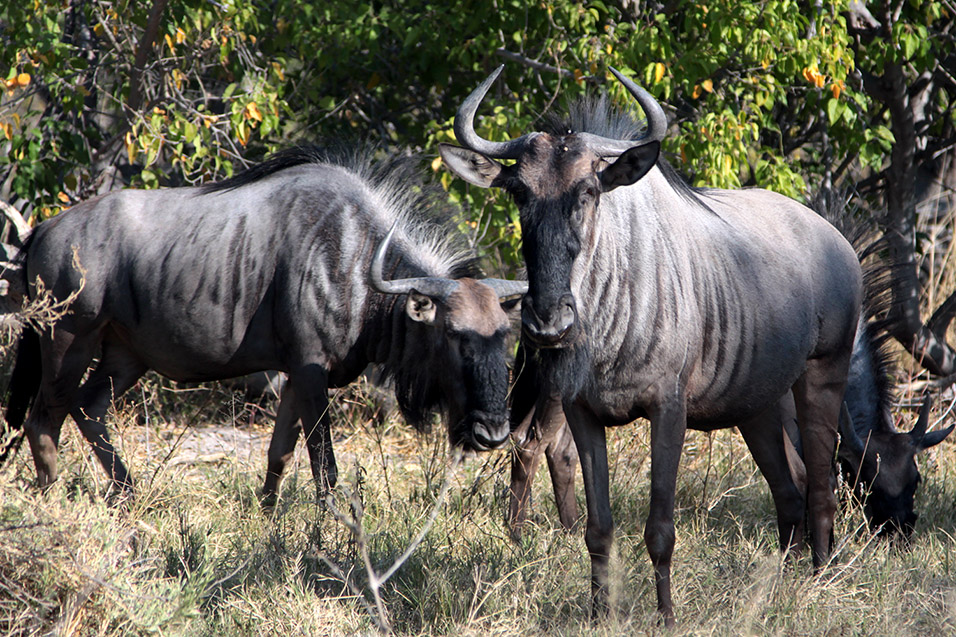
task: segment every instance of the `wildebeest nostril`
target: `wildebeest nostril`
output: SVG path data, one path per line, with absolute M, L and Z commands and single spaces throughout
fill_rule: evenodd
M 472 429 L 472 435 L 477 447 L 484 449 L 493 449 L 499 447 L 507 441 L 510 433 L 510 426 L 507 418 L 493 420 L 483 419 L 475 422 Z
M 565 294 L 560 297 L 557 302 L 546 306 L 548 310 L 540 310 L 532 301 L 526 300 L 522 310 L 522 325 L 525 333 L 531 341 L 541 345 L 553 345 L 558 343 L 566 337 L 576 320 L 576 313 L 574 297 L 570 294 Z

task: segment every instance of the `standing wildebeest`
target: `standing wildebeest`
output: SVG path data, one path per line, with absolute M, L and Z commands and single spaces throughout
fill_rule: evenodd
M 336 468 L 330 440 L 327 388 L 349 384 L 372 362 L 393 379 L 400 408 L 413 423 L 421 423 L 432 409 L 443 411 L 452 443 L 480 451 L 501 445 L 508 437 L 505 337 L 510 322 L 498 301 L 523 294 L 525 282 L 467 278 L 475 269 L 475 259 L 462 249 L 453 225 L 429 210 L 439 203 L 430 190 L 418 187 L 406 160 L 372 163 L 357 156 L 341 164 L 316 149 L 293 149 L 224 182 L 201 187 L 147 191 L 127 190 L 92 199 L 38 226 L 25 246 L 25 278 L 32 287 L 41 279 L 57 300 L 78 292 L 67 314 L 40 332 L 25 332 L 11 383 L 8 426 L 19 427 L 31 398 L 37 397 L 25 426 L 41 486 L 56 480 L 56 453 L 62 421 L 70 413 L 118 488 L 131 491 L 132 481 L 109 441 L 103 419 L 112 398 L 128 390 L 149 368 L 178 381 L 206 381 L 266 370 L 282 370 L 290 375 L 280 430 L 274 434 L 264 497 L 272 499 L 286 458 L 295 446 L 300 419 L 306 435 L 312 471 L 320 490 L 336 482 Z M 79 383 L 100 347 L 100 361 L 82 387 Z
M 605 427 L 625 424 L 645 415 L 651 424 L 651 497 L 644 537 L 655 571 L 659 610 L 668 624 L 674 623 L 669 574 L 674 543 L 673 514 L 677 472 L 686 426 L 709 429 L 738 425 L 775 496 L 783 543 L 798 548 L 802 540 L 803 495 L 794 485 L 782 440 L 783 405 L 792 392 L 804 451 L 814 565 L 820 568 L 829 554 L 836 503 L 831 480 L 838 422 L 861 301 L 861 270 L 853 248 L 835 228 L 809 209 L 786 197 L 762 190 L 691 190 L 657 159 L 667 120 L 659 104 L 644 90 L 614 71 L 647 114 L 647 133 L 639 139 L 593 110 L 573 113 L 571 122 L 548 133 L 531 133 L 506 143 L 483 140 L 473 130 L 474 112 L 500 68 L 467 98 L 456 115 L 455 133 L 465 148 L 443 145 L 442 156 L 453 170 L 474 185 L 505 188 L 518 205 L 530 288 L 522 307 L 523 335 L 533 347 L 544 385 L 559 395 L 580 456 L 588 507 L 586 539 L 592 566 L 592 589 L 596 608 L 607 607 L 608 557 L 614 533 L 609 498 Z M 545 391 L 539 405 L 550 400 L 552 391 Z M 505 166 L 494 158 L 518 160 Z
M 888 321 L 892 279 L 898 270 L 878 257 L 885 245 L 882 240 L 873 241 L 857 222 L 829 211 L 822 211 L 852 242 L 864 267 L 864 298 L 853 349 L 844 398 L 847 409 L 840 421 L 841 443 L 838 454 L 846 480 L 861 497 L 871 530 L 884 534 L 901 533 L 905 538 L 911 534 L 918 516 L 914 508 L 914 495 L 921 479 L 916 461 L 916 454 L 942 442 L 956 426 L 927 433 L 930 401 L 927 395 L 917 421 L 910 432 L 899 432 L 894 424 L 890 408 L 894 400 L 891 382 L 893 372 L 892 357 L 885 346 L 893 329 Z M 512 533 L 518 535 L 526 518 L 532 480 L 543 452 L 547 459 L 561 523 L 570 529 L 578 517 L 573 485 L 578 456 L 559 403 L 548 413 L 536 417 L 534 406 L 537 388 L 533 369 L 522 372 L 522 367 L 534 365 L 521 348 L 516 366 L 517 377 L 512 394 L 512 434 L 516 444 L 513 452 L 509 520 Z M 784 422 L 798 454 L 800 442 L 795 420 L 791 417 Z

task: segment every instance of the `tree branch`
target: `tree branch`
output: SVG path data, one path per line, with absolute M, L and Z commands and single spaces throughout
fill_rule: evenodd
M 503 48 L 499 48 L 494 51 L 497 55 L 506 59 L 517 62 L 534 70 L 557 74 L 561 76 L 573 78 L 574 76 L 573 72 L 531 59 L 523 55 L 509 51 Z
M 130 77 L 130 91 L 127 106 L 131 112 L 137 112 L 142 104 L 142 77 L 150 52 L 157 37 L 163 12 L 168 4 L 168 0 L 155 0 L 150 12 L 145 29 L 138 45 L 133 67 Z

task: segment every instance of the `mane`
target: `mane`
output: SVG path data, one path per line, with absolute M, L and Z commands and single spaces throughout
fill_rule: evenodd
M 291 168 L 311 164 L 337 167 L 345 170 L 362 182 L 377 205 L 373 222 L 383 233 L 396 226 L 393 244 L 401 247 L 428 275 L 455 278 L 479 275 L 478 258 L 468 246 L 466 238 L 459 229 L 460 213 L 450 202 L 442 189 L 424 179 L 420 168 L 421 158 L 408 154 L 390 153 L 375 157 L 382 153 L 368 144 L 338 144 L 329 146 L 303 145 L 280 151 L 230 178 L 200 186 L 200 194 L 209 194 L 239 189 Z
M 638 140 L 646 131 L 646 122 L 636 117 L 632 111 L 619 108 L 612 104 L 607 94 L 603 92 L 597 95 L 589 94 L 571 100 L 564 115 L 550 113 L 545 120 L 545 132 L 558 136 L 576 133 L 587 133 L 618 140 Z M 670 186 L 684 199 L 709 210 L 711 209 L 701 197 L 707 193 L 707 189 L 692 187 L 661 154 L 658 159 L 657 166 Z
M 370 222 L 375 224 L 383 236 L 394 224 L 396 230 L 391 244 L 403 254 L 403 260 L 391 275 L 396 278 L 427 275 L 449 278 L 479 277 L 478 257 L 469 247 L 458 223 L 460 215 L 441 188 L 424 180 L 418 157 L 393 153 L 378 157 L 381 153 L 367 145 L 352 146 L 340 145 L 335 147 L 301 146 L 281 151 L 231 178 L 202 186 L 201 193 L 208 194 L 238 189 L 294 167 L 313 164 L 341 168 L 359 179 L 376 205 Z M 432 356 L 421 348 L 431 347 L 430 339 L 424 339 L 407 348 L 405 342 L 397 343 L 391 358 L 377 367 L 377 382 L 393 384 L 398 405 L 406 420 L 419 430 L 427 430 L 431 413 L 441 407 L 442 394 L 438 382 L 442 371 L 420 363 Z
M 869 223 L 847 206 L 844 197 L 836 196 L 825 199 L 818 195 L 811 198 L 810 205 L 840 231 L 853 247 L 861 263 L 863 274 L 863 297 L 860 320 L 850 367 L 850 377 L 846 392 L 846 401 L 858 433 L 864 437 L 868 431 L 892 427 L 891 405 L 894 401 L 893 377 L 896 369 L 889 343 L 895 322 L 890 311 L 893 305 L 892 286 L 900 266 L 885 259 L 887 242 Z

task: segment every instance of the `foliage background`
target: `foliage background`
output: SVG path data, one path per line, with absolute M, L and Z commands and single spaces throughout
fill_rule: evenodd
M 450 12 L 443 3 L 415 0 L 360 2 L 154 0 L 150 2 L 91 0 L 32 1 L 0 8 L 0 73 L 7 73 L 0 112 L 0 196 L 39 221 L 92 194 L 128 185 L 143 187 L 189 184 L 225 176 L 272 151 L 296 143 L 365 138 L 385 148 L 409 149 L 435 159 L 437 142 L 452 140 L 451 124 L 458 102 L 499 63 L 506 69 L 479 114 L 478 133 L 497 140 L 534 130 L 543 115 L 585 91 L 608 90 L 621 105 L 629 103 L 606 69 L 613 65 L 646 86 L 664 104 L 672 123 L 664 151 L 694 184 L 721 187 L 757 185 L 800 198 L 813 191 L 847 188 L 869 197 L 869 210 L 881 210 L 894 140 L 892 112 L 873 86 L 894 63 L 902 69 L 907 101 L 922 81 L 922 112 L 917 114 L 921 155 L 913 162 L 938 181 L 954 141 L 953 8 L 949 2 L 858 3 L 785 0 L 653 3 L 487 0 L 462 0 Z M 437 160 L 430 165 L 454 199 L 464 204 L 479 242 L 508 270 L 517 266 L 520 233 L 512 207 L 496 192 L 476 192 L 442 170 Z

